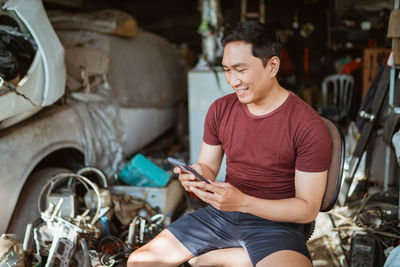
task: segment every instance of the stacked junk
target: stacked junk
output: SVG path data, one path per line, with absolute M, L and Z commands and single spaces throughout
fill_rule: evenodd
M 143 192 L 144 199 L 130 194 L 124 193 L 122 189 L 146 190 L 147 187 L 136 187 L 125 185 L 108 186 L 108 180 L 104 172 L 97 168 L 91 167 L 84 167 L 76 173 L 59 173 L 52 177 L 42 188 L 36 204 L 40 215 L 27 225 L 23 245 L 19 242 L 15 234 L 3 234 L 0 239 L 0 266 L 47 266 L 76 266 L 80 265 L 84 267 L 99 266 L 125 266 L 127 259 L 131 252 L 148 242 L 156 235 L 164 229 L 165 225 L 169 223 L 171 211 L 168 216 L 161 212 L 160 207 L 153 207 L 145 198 L 147 192 Z M 145 174 L 141 173 L 141 179 L 150 179 Z M 154 187 L 147 190 L 163 190 Z
M 36 203 L 39 216 L 31 221 L 26 227 L 25 236 L 14 234 L 3 234 L 0 238 L 0 266 L 80 266 L 124 266 L 130 253 L 150 240 L 168 225 L 185 193 L 176 179 L 171 179 L 171 171 L 164 171 L 171 166 L 163 165 L 159 167 L 139 153 L 117 174 L 124 157 L 122 146 L 125 140 L 117 104 L 126 108 L 138 108 L 142 115 L 147 110 L 158 108 L 169 108 L 177 104 L 186 95 L 184 64 L 176 60 L 180 55 L 165 40 L 153 34 L 145 32 L 138 33 L 136 21 L 125 13 L 113 10 L 105 10 L 92 15 L 84 13 L 73 16 L 56 11 L 48 12 L 52 25 L 56 30 L 66 52 L 65 62 L 67 69 L 66 94 L 61 101 L 71 103 L 80 102 L 75 107 L 82 124 L 83 151 L 85 162 L 80 164 L 99 167 L 83 167 L 74 173 L 70 172 L 57 173 L 48 180 L 41 190 Z M 35 49 L 34 42 L 26 36 L 15 32 L 9 46 L 21 48 L 20 58 L 32 61 Z M 2 64 L 0 74 L 9 73 L 14 74 L 6 79 L 22 76 L 27 72 L 24 64 L 18 71 L 11 65 Z M 151 65 L 153 72 L 158 70 L 157 79 L 145 79 L 151 74 L 141 60 L 158 62 Z M 0 96 L 15 88 L 11 83 L 7 90 L 0 86 Z M 171 70 L 172 76 L 167 72 L 159 71 L 162 67 Z M 122 64 L 126 72 L 121 72 L 118 63 Z M 128 47 L 127 53 L 121 53 L 122 47 Z M 131 150 L 140 146 L 132 142 Z M 136 37 L 134 41 L 128 38 L 124 39 L 119 37 Z M 1 34 L 0 39 L 7 39 L 5 34 Z M 139 64 L 133 65 L 129 62 L 135 60 Z M 125 62 L 134 68 L 124 67 Z M 16 41 L 21 41 L 20 45 L 15 45 Z M 110 62 L 111 54 L 115 60 Z M 140 129 L 146 135 L 146 129 Z M 5 31 L 3 26 L 0 30 Z

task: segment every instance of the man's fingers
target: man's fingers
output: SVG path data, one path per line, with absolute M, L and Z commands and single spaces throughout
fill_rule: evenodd
M 207 184 L 207 186 L 206 190 L 209 190 L 217 194 L 221 194 L 222 195 L 228 192 L 232 189 L 234 188 L 231 184 L 224 182 L 213 182 L 211 185 Z M 212 187 L 208 188 L 210 186 Z
M 211 204 L 214 201 L 213 194 L 214 193 L 205 191 L 193 186 L 191 186 L 190 189 L 193 193 L 197 195 L 200 199 L 207 203 Z
M 219 185 L 215 186 L 216 184 L 217 183 L 223 184 L 225 183 L 218 182 L 212 182 L 212 184 L 208 184 L 201 181 L 202 182 L 195 182 L 197 183 L 192 185 L 204 191 L 209 191 L 217 194 L 221 194 L 225 192 L 227 187 L 226 185 L 223 186 Z
M 213 185 L 217 187 L 223 188 L 227 188 L 227 187 L 231 186 L 228 182 L 224 182 L 217 181 L 213 182 Z
M 192 187 L 190 186 L 197 187 L 198 183 L 199 182 L 194 181 L 186 180 L 184 181 L 182 181 L 182 185 L 186 187 Z
M 179 180 L 183 182 L 184 181 L 191 181 L 195 180 L 195 176 L 192 174 L 185 173 L 181 173 L 179 176 Z

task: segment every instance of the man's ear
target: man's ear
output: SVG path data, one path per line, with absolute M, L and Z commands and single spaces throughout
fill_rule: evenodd
M 269 67 L 269 70 L 271 77 L 275 77 L 277 75 L 280 65 L 280 60 L 277 56 L 273 56 L 273 57 L 269 59 L 268 63 Z

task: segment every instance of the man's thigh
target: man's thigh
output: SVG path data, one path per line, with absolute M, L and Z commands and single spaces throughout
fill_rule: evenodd
M 236 247 L 234 248 L 217 249 L 203 254 L 197 257 L 192 258 L 189 262 L 193 267 L 207 267 L 205 266 L 214 267 L 252 267 L 252 265 L 249 257 L 245 250 L 241 247 Z
M 257 263 L 256 267 L 268 267 L 272 266 L 287 267 L 294 267 L 292 266 L 301 267 L 312 267 L 312 264 L 309 258 L 308 258 L 304 255 L 296 251 L 290 250 L 280 250 L 269 255 Z
M 176 237 L 167 230 L 163 230 L 163 231 L 147 244 L 132 253 L 129 257 L 127 267 L 151 266 L 176 266 L 188 260 L 193 257 L 193 254 L 175 238 Z

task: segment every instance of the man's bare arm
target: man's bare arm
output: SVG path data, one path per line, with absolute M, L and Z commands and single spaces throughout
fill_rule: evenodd
M 223 154 L 224 154 L 221 145 L 209 145 L 203 142 L 201 148 L 199 156 L 197 162 L 200 166 L 203 174 L 203 176 L 212 181 L 214 181 L 219 171 L 222 160 Z
M 249 196 L 245 197 L 241 206 L 241 211 L 250 213 L 270 220 L 279 221 L 299 223 L 307 223 L 313 221 L 316 217 L 319 211 L 325 189 L 327 172 L 312 173 L 296 171 L 295 182 L 296 193 L 294 198 L 278 200 L 265 200 Z

